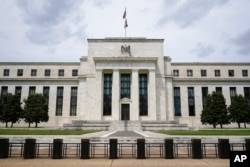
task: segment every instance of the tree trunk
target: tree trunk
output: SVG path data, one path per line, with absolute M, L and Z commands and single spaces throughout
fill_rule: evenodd
M 213 128 L 215 129 L 216 128 L 216 124 L 213 124 Z
M 246 129 L 246 122 L 244 122 L 244 126 Z
M 11 122 L 11 128 L 13 128 L 13 124 L 15 123 Z
M 35 125 L 35 128 L 37 128 L 38 123 L 36 121 Z
M 239 121 L 237 124 L 238 124 L 238 128 L 241 128 L 240 125 Z
M 30 124 L 31 124 L 29 121 L 29 127 L 30 129 Z
M 8 125 L 8 122 L 4 122 L 7 124 L 5 125 L 7 129 Z
M 224 127 L 222 126 L 224 125 L 220 124 L 221 129 Z

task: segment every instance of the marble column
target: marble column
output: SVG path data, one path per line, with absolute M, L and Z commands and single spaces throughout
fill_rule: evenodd
M 173 92 L 172 79 L 166 79 L 166 89 L 167 99 L 166 97 L 167 112 L 168 120 L 170 121 L 174 120 L 174 107 L 173 96 Z
M 120 97 L 120 76 L 119 71 L 118 69 L 114 69 L 113 71 L 112 80 L 112 116 L 113 120 L 120 120 L 120 103 L 119 105 Z
M 96 70 L 96 84 L 95 93 L 96 91 L 95 96 L 96 94 L 95 98 L 96 100 L 95 99 L 96 110 L 93 112 L 97 113 L 95 114 L 96 118 L 96 120 L 102 120 L 103 112 L 103 106 L 102 108 L 103 100 L 103 81 L 102 77 L 103 75 L 102 70 Z
M 156 111 L 157 113 L 156 104 L 156 83 L 155 70 L 149 70 L 149 78 L 148 95 L 149 95 L 148 98 L 148 104 L 149 102 L 148 111 L 148 117 L 149 115 L 148 119 L 151 120 L 156 120 Z
M 131 93 L 131 99 L 132 103 L 131 104 L 130 119 L 133 120 L 139 120 L 139 82 L 138 77 L 139 77 L 138 73 L 138 69 L 133 69 L 132 72 L 132 76 Z

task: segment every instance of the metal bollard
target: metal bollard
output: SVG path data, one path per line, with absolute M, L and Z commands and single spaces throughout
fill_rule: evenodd
M 145 159 L 145 139 L 137 139 L 137 159 Z
M 90 140 L 88 139 L 81 139 L 81 159 L 89 159 L 90 157 Z
M 24 149 L 24 156 L 23 154 L 24 159 L 32 159 L 36 157 L 36 139 L 30 138 L 29 138 L 25 140 Z
M 250 151 L 250 138 L 246 138 L 245 141 L 245 151 Z
M 174 154 L 173 149 L 174 151 L 173 147 L 174 149 L 173 143 L 173 139 L 166 139 L 164 140 L 165 148 L 165 159 L 173 159 L 174 157 L 174 155 L 173 152 Z
M 7 138 L 0 138 L 0 149 L 1 147 L 0 152 L 0 158 L 8 158 L 9 152 L 9 139 Z
M 201 139 L 193 139 L 191 140 L 192 146 L 192 158 L 197 159 L 202 159 L 202 150 L 201 143 Z
M 62 159 L 63 155 L 62 156 L 63 148 L 63 139 L 54 139 L 53 142 L 53 154 L 52 158 L 55 159 Z
M 117 155 L 117 139 L 110 139 L 110 140 L 109 144 L 110 142 L 109 155 L 110 153 L 109 158 L 112 159 L 117 159 L 118 158 Z
M 229 157 L 230 149 L 229 139 L 218 139 L 218 150 L 219 158 L 226 159 L 230 158 Z

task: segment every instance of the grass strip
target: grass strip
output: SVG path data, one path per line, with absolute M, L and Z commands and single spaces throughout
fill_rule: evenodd
M 175 131 L 177 130 L 165 131 L 167 130 L 156 131 L 159 133 L 169 135 L 199 135 L 197 136 L 202 135 L 200 136 L 205 135 L 203 136 L 208 135 L 213 135 L 228 136 L 226 135 L 231 136 L 247 136 L 249 135 L 250 137 L 250 131 L 249 129 L 245 129 L 243 130 L 203 130 L 191 131 L 181 130 Z
M 28 129 L 0 129 L 0 135 L 80 135 L 96 132 L 98 131 L 90 130 L 46 130 L 38 129 L 40 130 Z

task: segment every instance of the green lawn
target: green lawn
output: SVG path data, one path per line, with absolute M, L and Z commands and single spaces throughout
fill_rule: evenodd
M 156 131 L 159 133 L 170 135 L 226 135 L 224 136 L 229 135 L 242 135 L 247 136 L 245 135 L 250 135 L 250 129 L 238 130 L 221 130 L 217 129 L 219 130 L 206 130 L 190 131 L 183 131 L 185 130 L 181 131 L 182 130 L 178 131 Z
M 90 133 L 96 132 L 98 131 L 90 130 L 50 130 L 36 129 L 38 130 L 32 129 L 13 129 L 7 128 L 9 129 L 0 129 L 0 135 L 80 135 Z

